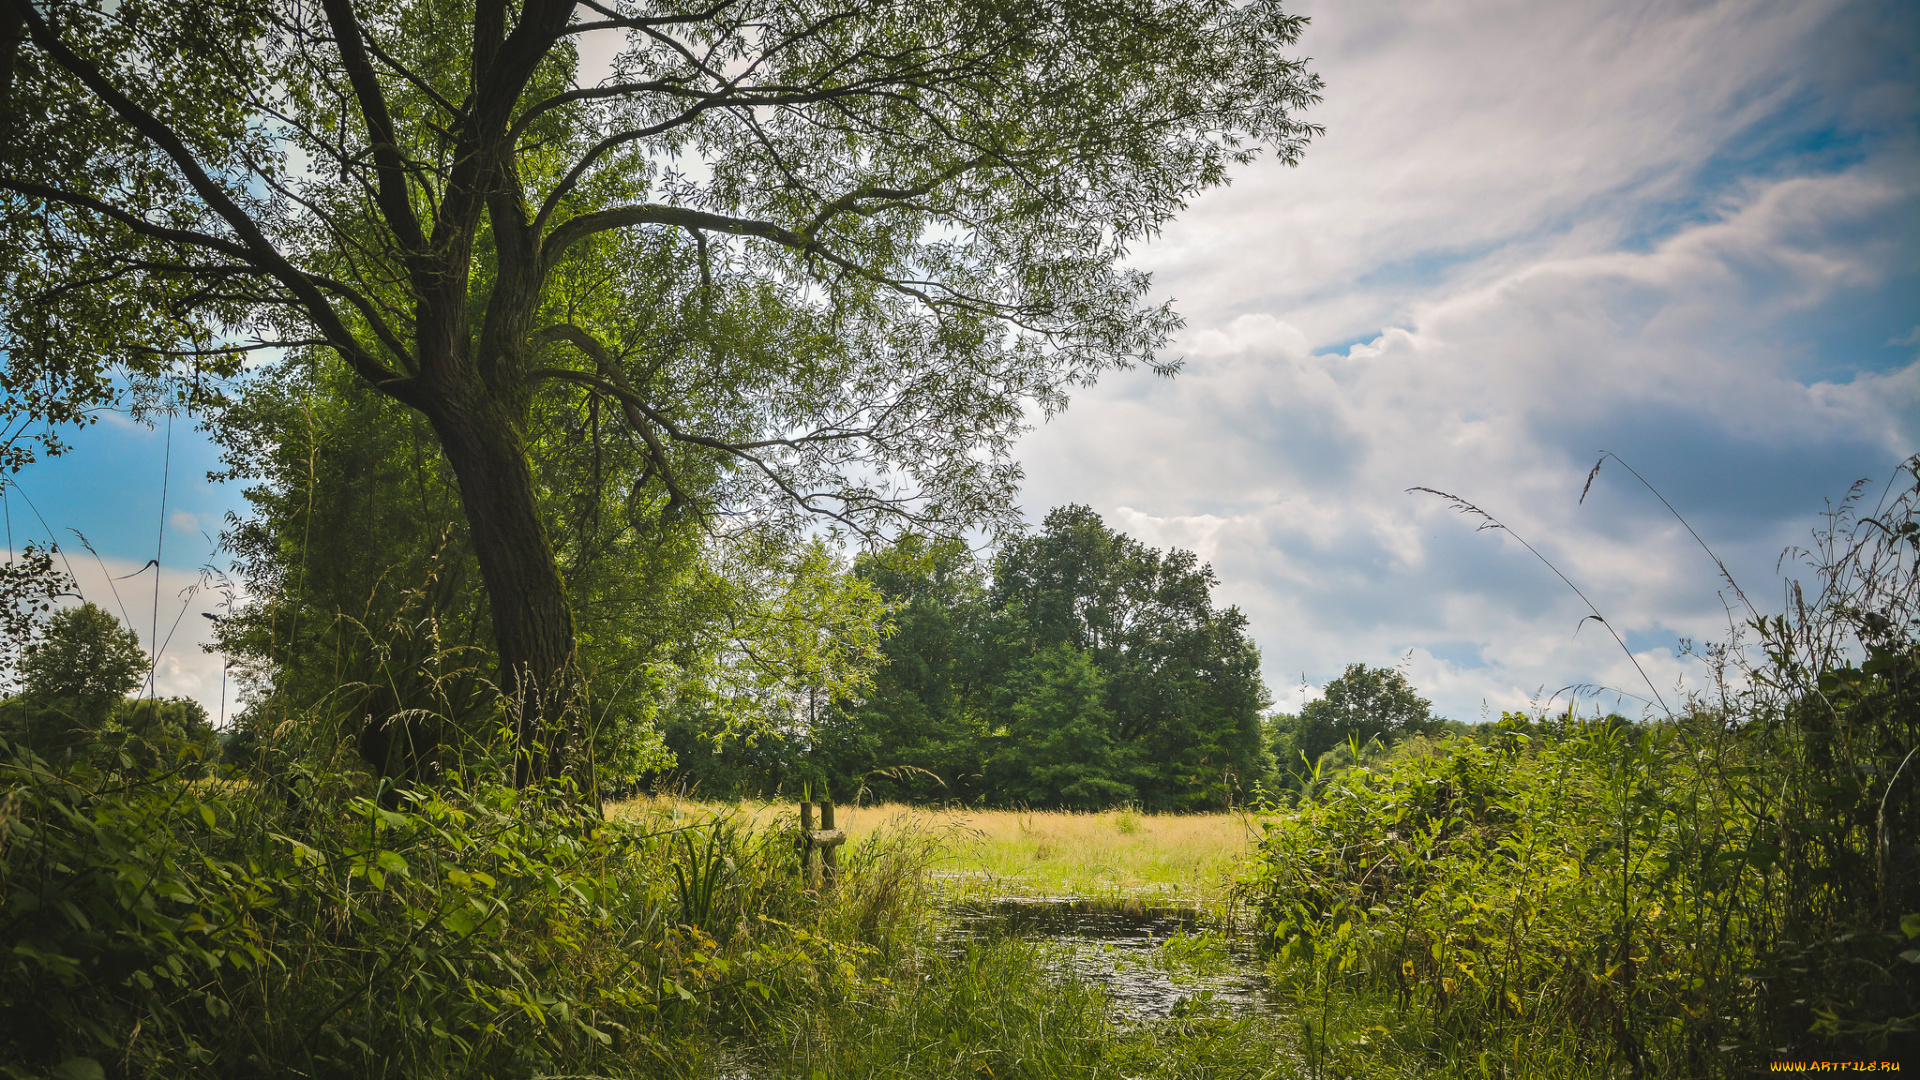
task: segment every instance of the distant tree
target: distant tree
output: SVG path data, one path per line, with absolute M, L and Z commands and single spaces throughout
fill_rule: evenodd
M 894 630 L 882 645 L 887 662 L 875 671 L 873 688 L 847 718 L 873 742 L 862 764 L 867 784 L 877 798 L 919 801 L 972 797 L 978 793 L 984 765 L 983 644 L 992 624 L 986 602 L 985 569 L 962 542 L 908 535 L 892 546 L 861 556 L 855 569 L 890 602 Z
M 1102 674 L 1113 739 L 1128 759 L 1127 775 L 1144 804 L 1165 810 L 1224 806 L 1250 790 L 1270 767 L 1259 717 L 1270 701 L 1259 675 L 1259 655 L 1246 633 L 1247 618 L 1236 608 L 1215 609 L 1210 595 L 1217 578 L 1190 550 L 1158 551 L 1110 528 L 1088 506 L 1070 505 L 1050 511 L 1039 533 L 1006 544 L 995 563 L 990 605 L 995 613 L 999 672 L 1048 646 L 1067 645 L 1083 652 Z
M 961 542 L 910 536 L 858 558 L 853 572 L 885 600 L 892 631 L 878 644 L 883 661 L 858 690 L 787 735 L 729 740 L 714 753 L 718 716 L 684 712 L 670 719 L 668 740 L 681 761 L 681 777 L 715 795 L 768 788 L 767 769 L 784 755 L 792 761 L 778 775 L 830 783 L 841 799 L 861 790 L 881 799 L 978 801 L 1087 809 L 1135 800 L 1155 809 L 1195 809 L 1225 806 L 1249 795 L 1271 768 L 1259 720 L 1268 700 L 1242 613 L 1212 605 L 1213 574 L 1190 551 L 1157 551 L 1107 527 L 1090 509 L 1072 505 L 1049 514 L 1040 533 L 1008 543 L 990 566 L 975 558 Z
M 1135 799 L 1136 788 L 1121 778 L 1128 768 L 1112 732 L 1112 720 L 1105 706 L 1105 679 L 1086 654 L 1066 644 L 1053 644 L 1022 661 L 1011 674 L 995 704 L 1006 725 L 995 733 L 996 748 L 986 773 L 1002 801 L 1081 810 L 1099 809 Z
M 21 667 L 26 695 L 42 701 L 65 700 L 90 713 L 105 716 L 108 710 L 138 686 L 149 664 L 136 634 L 98 606 L 88 601 L 77 607 L 64 609 L 51 615 L 43 640 L 28 648 Z
M 218 740 L 204 707 L 190 697 L 122 699 L 114 708 L 111 723 L 100 733 L 106 737 L 100 750 L 137 771 L 169 767 L 184 760 L 190 765 L 214 759 L 218 751 Z
M 637 484 L 681 510 L 746 517 L 824 514 L 864 530 L 892 529 L 905 516 L 950 531 L 1006 521 L 1019 474 L 1009 455 L 1029 415 L 1059 409 L 1066 390 L 1112 368 L 1150 362 L 1178 323 L 1127 261 L 1128 249 L 1265 147 L 1290 164 L 1316 130 L 1294 115 L 1318 99 L 1319 80 L 1287 53 L 1306 23 L 1273 1 L 1144 0 L 1091 4 L 740 0 L 721 4 L 308 0 L 199 4 L 10 0 L 0 119 L 0 348 L 9 418 L 77 422 L 134 390 L 205 401 L 208 381 L 239 374 L 254 349 L 339 364 L 373 391 L 420 415 L 456 481 L 504 689 L 517 700 L 521 782 L 567 768 L 578 688 L 576 614 L 528 444 L 555 404 L 586 414 L 647 463 Z
M 692 786 L 715 798 L 801 788 L 851 798 L 871 755 L 872 737 L 847 721 L 846 709 L 857 706 L 873 690 L 875 670 L 886 662 L 881 643 L 891 629 L 885 597 L 853 571 L 823 542 L 815 540 L 777 558 L 742 559 L 726 564 L 728 578 L 739 593 L 723 639 L 703 656 L 687 657 L 675 700 L 663 718 L 664 743 L 678 761 L 673 771 L 653 774 L 653 781 Z
M 1402 673 L 1389 668 L 1371 668 L 1357 662 L 1348 666 L 1343 674 L 1327 683 L 1322 697 L 1306 704 L 1297 716 L 1277 716 L 1269 723 L 1273 749 L 1283 772 L 1294 773 L 1353 740 L 1363 745 L 1376 739 L 1388 747 L 1403 737 L 1435 731 L 1445 724 L 1431 714 L 1431 703 L 1418 695 Z
M 115 707 L 139 685 L 149 663 L 136 635 L 110 614 L 90 602 L 55 612 L 49 619 L 42 639 L 29 647 L 21 661 L 23 724 L 30 742 L 43 753 L 74 746 L 100 731 L 111 720 Z

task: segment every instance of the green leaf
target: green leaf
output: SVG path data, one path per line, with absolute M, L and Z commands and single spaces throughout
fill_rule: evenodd
M 1901 928 L 1909 940 L 1920 936 L 1920 913 L 1911 913 L 1901 917 Z
M 105 1080 L 105 1071 L 98 1061 L 90 1057 L 73 1057 L 67 1059 L 51 1071 L 50 1075 L 58 1080 Z

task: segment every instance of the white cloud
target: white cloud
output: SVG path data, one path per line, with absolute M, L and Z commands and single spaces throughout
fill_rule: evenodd
M 1524 262 L 1559 253 L 1603 250 L 1701 197 L 1692 176 L 1737 134 L 1807 88 L 1814 77 L 1804 59 L 1808 38 L 1848 6 L 1836 0 L 1615 4 L 1453 0 L 1357 5 L 1311 1 L 1291 6 L 1313 19 L 1300 47 L 1326 79 L 1325 101 L 1310 116 L 1328 129 L 1297 169 L 1254 168 L 1227 189 L 1207 195 L 1140 258 L 1199 325 L 1276 306 L 1316 341 L 1343 338 L 1404 319 L 1407 308 L 1433 280 L 1496 275 Z
M 1855 354 L 1831 342 L 1853 302 L 1915 274 L 1917 178 L 1912 140 L 1887 139 L 1843 167 L 1804 167 L 1778 154 L 1706 180 L 1709 163 L 1736 154 L 1759 117 L 1818 125 L 1855 107 L 1817 86 L 1823 28 L 1859 14 L 1850 4 L 1526 5 L 1486 2 L 1318 10 L 1304 46 L 1327 75 L 1326 138 L 1297 170 L 1265 169 L 1202 201 L 1139 260 L 1189 316 L 1183 373 L 1170 383 L 1132 372 L 1092 390 L 1023 445 L 1030 517 L 1064 501 L 1086 502 L 1147 543 L 1194 548 L 1221 574 L 1219 598 L 1248 612 L 1281 706 L 1298 707 L 1300 673 L 1321 682 L 1350 662 L 1397 664 L 1447 713 L 1466 720 L 1544 700 L 1572 684 L 1600 684 L 1651 697 L 1640 670 L 1667 701 L 1704 674 L 1671 643 L 1722 636 L 1727 622 L 1712 564 L 1650 494 L 1612 466 L 1583 507 L 1576 500 L 1598 449 L 1615 450 L 1661 487 L 1763 602 L 1782 546 L 1803 538 L 1824 497 L 1920 448 L 1920 359 Z M 1633 646 L 1630 659 L 1568 589 L 1509 535 L 1483 531 L 1413 485 L 1451 490 L 1492 510 L 1578 584 Z M 1807 102 L 1799 119 L 1777 113 L 1786 100 Z

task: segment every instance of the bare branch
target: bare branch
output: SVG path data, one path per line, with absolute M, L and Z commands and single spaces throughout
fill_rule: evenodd
M 239 243 L 191 230 L 176 229 L 151 223 L 127 210 L 86 195 L 0 176 L 0 189 L 11 190 L 21 194 L 88 210 L 118 222 L 140 235 L 203 248 L 240 260 L 251 260 L 253 252 Z
M 696 505 L 679 486 L 666 453 L 648 421 L 663 422 L 659 416 L 631 391 L 607 350 L 598 340 L 581 328 L 570 324 L 559 324 L 539 332 L 533 337 L 538 345 L 563 340 L 577 347 L 594 362 L 602 377 L 585 384 L 621 403 L 627 421 L 647 444 L 651 457 L 669 491 L 669 509 L 679 505 Z M 531 373 L 530 377 L 563 378 L 559 373 L 568 369 L 542 369 Z

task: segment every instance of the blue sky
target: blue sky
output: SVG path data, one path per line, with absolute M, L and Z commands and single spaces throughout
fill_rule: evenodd
M 201 568 L 226 564 L 216 545 L 228 512 L 244 510 L 235 486 L 209 482 L 207 474 L 220 468 L 216 449 L 186 416 L 152 428 L 110 413 L 93 425 L 64 436 L 72 449 L 65 455 L 36 463 L 13 480 L 2 503 L 8 540 L 16 547 L 56 538 L 82 595 L 124 618 L 147 643 L 157 634 L 164 648 L 156 674 L 159 693 L 196 697 L 217 717 L 223 710 L 223 690 L 230 710 L 234 688 L 223 684 L 222 660 L 201 649 L 210 625 L 200 614 L 215 608 L 220 598 L 205 587 Z M 148 563 L 158 552 L 163 566 L 158 582 Z M 76 531 L 93 547 L 89 555 Z
M 1727 629 L 1712 567 L 1655 500 L 1621 470 L 1609 469 L 1583 507 L 1576 498 L 1599 449 L 1621 453 L 1690 518 L 1758 600 L 1779 596 L 1776 559 L 1855 478 L 1883 481 L 1920 440 L 1920 8 L 1908 3 L 1825 0 L 1638 3 L 1442 0 L 1346 5 L 1298 3 L 1313 20 L 1299 47 L 1326 80 L 1325 100 L 1310 117 L 1328 128 L 1297 169 L 1256 164 L 1195 205 L 1135 258 L 1187 317 L 1177 379 L 1122 373 L 1079 395 L 1069 411 L 1022 443 L 1030 518 L 1064 502 L 1085 502 L 1143 541 L 1199 549 L 1223 579 L 1219 597 L 1247 611 L 1278 702 L 1291 707 L 1350 662 L 1401 666 L 1442 712 L 1464 719 L 1527 705 L 1574 683 L 1638 689 L 1632 666 L 1602 633 L 1575 630 L 1585 609 L 1511 538 L 1480 532 L 1411 485 L 1453 490 L 1501 516 L 1595 598 L 1665 694 L 1699 685 L 1700 669 L 1674 651 L 1679 637 L 1713 641 Z M 76 436 L 73 456 L 30 468 L 20 482 L 55 528 L 86 531 L 115 575 L 136 571 L 155 551 L 164 435 L 112 419 Z M 183 426 L 175 427 L 160 621 L 188 611 L 162 665 L 162 689 L 217 701 L 220 662 L 193 647 L 205 598 L 182 599 L 237 493 L 206 483 L 212 452 Z M 127 612 L 144 633 L 152 618 L 151 576 L 138 597 L 121 582 Z M 89 595 L 107 599 L 106 573 L 76 564 Z M 10 504 L 16 539 L 39 529 Z

